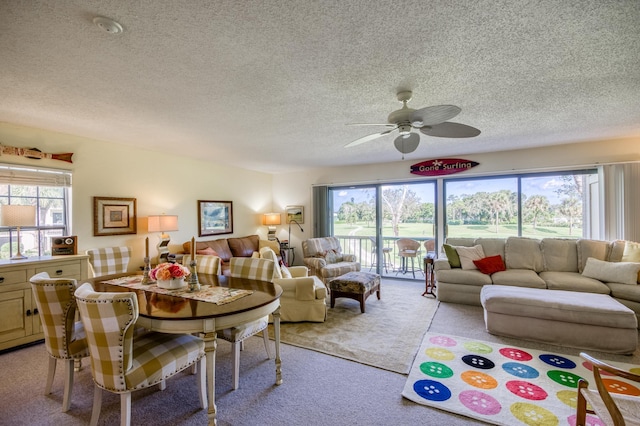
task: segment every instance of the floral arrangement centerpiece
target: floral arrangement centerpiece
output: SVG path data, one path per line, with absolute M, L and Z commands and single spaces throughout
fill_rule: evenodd
M 174 263 L 169 263 L 165 262 L 158 265 L 150 271 L 149 276 L 152 280 L 156 280 L 159 287 L 171 289 L 180 288 L 185 285 L 184 278 L 190 275 L 190 270 L 186 267 L 182 265 Z

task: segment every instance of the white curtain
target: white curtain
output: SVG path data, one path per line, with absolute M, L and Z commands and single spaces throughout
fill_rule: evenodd
M 604 232 L 604 238 L 608 240 L 622 239 L 631 241 L 640 242 L 640 162 L 616 164 L 600 166 L 599 172 L 601 185 L 602 209 Z

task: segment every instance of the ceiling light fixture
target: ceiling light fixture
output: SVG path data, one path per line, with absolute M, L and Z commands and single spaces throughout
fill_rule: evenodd
M 416 150 L 418 146 L 420 141 L 420 137 L 415 133 L 410 133 L 412 134 L 398 136 L 394 141 L 394 145 L 398 151 L 403 154 L 402 159 L 404 159 L 404 155 L 412 152 Z
M 114 34 L 115 35 L 123 33 L 123 27 L 117 22 L 109 18 L 103 17 L 98 16 L 93 19 L 93 22 L 97 27 L 110 34 Z

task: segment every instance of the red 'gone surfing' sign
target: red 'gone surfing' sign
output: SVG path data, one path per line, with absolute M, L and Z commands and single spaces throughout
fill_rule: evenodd
M 411 173 L 424 176 L 435 176 L 451 174 L 462 172 L 470 169 L 480 164 L 477 162 L 461 159 L 449 158 L 451 159 L 436 159 L 428 160 L 415 164 L 411 166 Z

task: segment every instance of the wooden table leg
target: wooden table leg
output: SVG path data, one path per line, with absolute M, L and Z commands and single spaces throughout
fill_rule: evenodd
M 200 334 L 205 344 L 206 367 L 208 402 L 208 424 L 211 426 L 217 425 L 217 410 L 215 402 L 215 353 L 217 346 L 217 333 L 213 332 Z
M 281 366 L 280 351 L 280 306 L 272 314 L 273 318 L 275 343 L 275 349 L 276 355 L 275 359 L 276 373 L 276 385 L 281 385 L 283 381 L 282 378 Z

